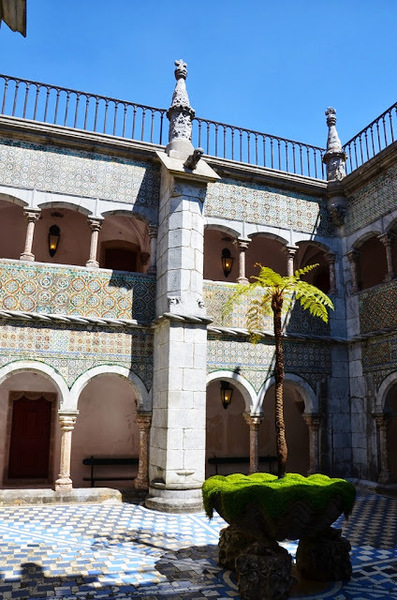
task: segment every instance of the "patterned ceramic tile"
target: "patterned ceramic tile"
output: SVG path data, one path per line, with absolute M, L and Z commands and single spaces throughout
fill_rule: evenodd
M 374 178 L 356 191 L 352 196 L 348 198 L 347 212 L 345 222 L 346 234 L 349 235 L 355 231 L 370 224 L 377 218 L 391 211 L 396 209 L 397 187 L 397 165 L 394 165 L 384 173 Z
M 360 333 L 366 333 L 376 331 L 386 328 L 392 327 L 397 325 L 397 280 L 392 281 L 361 292 L 359 294 L 359 301 Z
M 31 264 L 0 262 L 0 308 L 7 310 L 19 310 L 38 313 L 75 315 L 91 317 L 122 319 L 135 319 L 141 322 L 151 322 L 154 316 L 155 277 L 133 273 L 115 274 L 108 272 L 77 269 L 70 267 L 47 266 Z
M 221 338 L 210 335 L 208 340 L 207 355 L 207 367 L 208 373 L 219 370 L 227 370 L 233 372 L 237 372 L 249 381 L 254 387 L 258 391 L 266 379 L 273 375 L 274 361 L 274 344 L 270 342 L 252 344 L 245 339 L 238 339 L 226 336 Z M 309 382 L 320 381 L 323 377 L 331 372 L 331 356 L 329 346 L 321 344 L 311 344 L 307 342 L 291 342 L 285 341 L 284 345 L 285 371 L 298 374 Z
M 151 162 L 146 163 L 102 155 L 49 146 L 42 146 L 30 143 L 2 139 L 0 145 L 0 183 L 5 185 L 105 199 L 157 207 L 159 192 L 159 168 Z
M 47 363 L 62 374 L 70 387 L 77 377 L 90 368 L 101 365 L 119 365 L 130 369 L 140 377 L 148 389 L 152 387 L 153 367 L 153 358 L 152 335 L 151 331 L 136 329 L 127 331 L 112 329 L 91 327 L 87 329 L 65 325 L 54 325 L 49 327 L 36 323 L 19 322 L 14 324 L 4 324 L 0 329 L 0 364 L 3 366 L 15 360 L 34 360 Z
M 268 225 L 281 228 L 326 235 L 333 233 L 333 225 L 326 207 L 326 198 L 318 197 L 292 192 L 285 192 L 279 189 L 225 178 L 221 182 L 209 184 L 205 207 L 206 216 L 224 217 L 235 220 Z

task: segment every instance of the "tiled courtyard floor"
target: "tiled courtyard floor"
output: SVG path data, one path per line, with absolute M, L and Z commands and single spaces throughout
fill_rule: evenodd
M 218 533 L 225 523 L 218 517 L 209 522 L 203 513 L 184 515 L 171 515 L 151 511 L 138 504 L 105 503 L 101 504 L 58 505 L 27 507 L 4 507 L 0 509 L 0 599 L 9 599 L 110 599 L 141 598 L 147 600 L 197 600 L 205 598 L 209 600 L 239 598 L 230 572 L 220 569 L 216 562 Z M 298 598 L 346 600 L 368 600 L 397 599 L 397 499 L 371 495 L 359 495 L 351 520 L 339 522 L 352 545 L 353 578 L 344 586 L 339 582 L 328 586 L 319 593 L 312 593 Z M 297 546 L 291 543 L 286 545 L 292 554 Z

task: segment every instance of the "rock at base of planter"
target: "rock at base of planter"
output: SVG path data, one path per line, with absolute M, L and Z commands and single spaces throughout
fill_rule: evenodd
M 235 570 L 235 561 L 238 555 L 245 551 L 246 548 L 256 541 L 253 536 L 242 531 L 233 526 L 229 526 L 221 530 L 218 545 L 218 562 L 223 567 L 231 570 Z
M 244 600 L 286 600 L 289 596 L 294 580 L 291 574 L 292 566 L 292 558 L 285 549 L 276 544 L 276 549 L 273 541 L 269 539 L 269 542 L 256 542 L 247 547 L 245 551 L 236 558 L 235 564 L 235 568 L 239 592 L 240 597 Z
M 296 563 L 298 571 L 304 578 L 319 581 L 349 581 L 352 573 L 352 569 L 349 552 L 351 548 L 350 542 L 346 538 L 342 537 L 340 529 L 330 527 L 313 537 L 307 537 L 300 540 L 296 555 Z

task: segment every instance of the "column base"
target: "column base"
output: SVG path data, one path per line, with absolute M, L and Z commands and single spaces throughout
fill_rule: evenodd
M 149 495 L 145 500 L 145 506 L 148 508 L 159 511 L 169 513 L 186 513 L 199 512 L 203 510 L 201 486 L 199 489 L 161 489 L 153 487 L 149 487 Z
M 99 262 L 96 260 L 88 260 L 86 263 L 86 267 L 89 268 L 99 268 Z
M 59 492 L 71 491 L 73 488 L 72 480 L 70 478 L 66 477 L 60 477 L 55 483 L 55 491 L 57 492 L 61 491 Z
M 34 255 L 31 253 L 22 253 L 20 256 L 20 260 L 22 261 L 26 261 L 33 262 L 35 259 L 35 255 Z

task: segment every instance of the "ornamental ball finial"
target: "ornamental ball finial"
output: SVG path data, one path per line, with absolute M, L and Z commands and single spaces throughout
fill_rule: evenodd
M 179 60 L 175 60 L 175 64 L 176 68 L 174 72 L 176 80 L 182 79 L 180 78 L 186 79 L 187 75 L 187 64 L 181 59 Z

